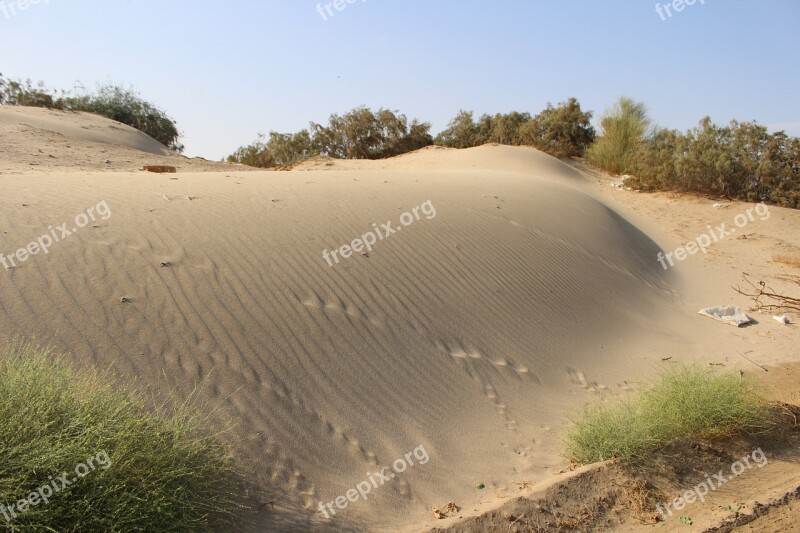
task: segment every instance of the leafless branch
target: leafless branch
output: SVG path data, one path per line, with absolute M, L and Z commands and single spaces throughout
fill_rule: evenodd
M 738 293 L 753 299 L 755 303 L 754 310 L 765 311 L 779 311 L 783 310 L 800 311 L 800 298 L 779 293 L 770 287 L 768 287 L 764 281 L 753 282 L 744 273 L 743 280 L 750 286 L 743 289 L 739 286 L 733 287 Z M 800 276 L 786 275 L 776 278 L 800 286 Z

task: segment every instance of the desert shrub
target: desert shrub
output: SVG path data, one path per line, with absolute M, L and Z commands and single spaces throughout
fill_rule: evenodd
M 283 134 L 271 131 L 267 140 L 264 135 L 260 134 L 257 140 L 249 145 L 241 147 L 227 158 L 228 162 L 239 163 L 255 167 L 268 168 L 290 165 L 307 159 L 317 153 L 313 145 L 310 133 L 306 129 L 294 134 Z
M 657 128 L 649 140 L 640 144 L 634 155 L 630 170 L 632 176 L 625 184 L 640 190 L 651 191 L 673 188 L 677 188 L 676 178 L 677 174 L 676 163 L 684 152 L 688 141 L 686 137 L 676 130 Z
M 430 124 L 417 122 L 416 118 L 409 123 L 407 116 L 382 108 L 377 113 L 363 106 L 342 115 L 332 114 L 327 125 L 311 123 L 309 131 L 305 129 L 295 134 L 282 134 L 271 131 L 267 141 L 262 134 L 253 144 L 240 148 L 226 159 L 230 161 L 265 168 L 289 165 L 316 155 L 345 159 L 381 159 L 406 153 L 432 144 L 433 140 L 429 134 Z
M 549 154 L 559 158 L 583 155 L 585 151 L 593 142 L 595 135 L 595 131 L 591 124 L 592 112 L 582 112 L 579 101 L 573 97 L 554 108 L 549 102 L 546 109 L 534 117 L 522 127 L 521 138 L 521 144 L 531 145 Z
M 782 131 L 772 135 L 770 146 L 770 154 L 774 155 L 774 159 L 770 157 L 764 166 L 771 171 L 761 180 L 761 184 L 766 190 L 766 200 L 785 207 L 800 208 L 800 138 L 787 136 Z
M 385 109 L 374 112 L 370 108 L 360 107 L 342 115 L 332 114 L 327 125 L 312 123 L 309 131 L 303 130 L 295 135 L 271 133 L 268 140 L 262 136 L 250 145 L 241 147 L 228 157 L 228 161 L 263 167 L 284 166 L 314 155 L 320 155 L 344 159 L 377 159 L 395 156 L 433 144 L 457 148 L 468 148 L 491 142 L 510 145 L 532 145 L 559 157 L 581 154 L 594 137 L 594 131 L 590 124 L 591 114 L 582 112 L 576 99 L 572 98 L 554 109 L 550 104 L 543 113 L 534 118 L 529 113 L 513 111 L 505 114 L 483 115 L 475 121 L 472 111 L 461 111 L 450 122 L 447 128 L 433 139 L 430 135 L 430 123 L 419 123 L 416 119 L 409 122 L 405 115 Z
M 787 137 L 783 132 L 769 134 L 767 128 L 754 122 L 742 122 L 732 121 L 727 129 L 730 130 L 729 141 L 725 147 L 729 153 L 731 171 L 723 179 L 719 189 L 729 196 L 749 201 L 767 201 L 790 207 L 799 207 L 800 187 L 800 139 Z
M 683 134 L 676 131 L 658 130 L 649 138 L 638 144 L 629 171 L 634 176 L 628 182 L 632 187 L 643 190 L 673 190 L 719 196 L 754 202 L 762 201 L 795 208 L 800 207 L 800 139 L 789 137 L 783 132 L 769 134 L 766 128 L 753 122 L 732 122 L 727 126 L 714 125 L 707 116 L 696 127 Z
M 621 97 L 615 105 L 601 117 L 601 134 L 587 151 L 586 156 L 590 163 L 612 174 L 626 174 L 631 170 L 636 151 L 650 132 L 650 121 L 644 104 L 633 100 L 627 97 Z
M 488 143 L 494 143 L 517 146 L 526 145 L 535 147 L 557 157 L 581 155 L 594 139 L 595 132 L 590 123 L 592 114 L 581 110 L 580 105 L 575 97 L 554 107 L 548 103 L 547 108 L 533 118 L 530 113 L 513 111 L 505 114 L 483 115 L 476 122 L 472 111 L 461 111 L 451 120 L 446 129 L 436 136 L 435 144 L 455 148 L 468 148 Z
M 434 140 L 435 144 L 459 149 L 468 148 L 485 144 L 489 139 L 490 126 L 487 131 L 481 132 L 480 128 L 475 122 L 473 118 L 473 112 L 461 110 L 450 122 L 447 128 L 438 134 Z
M 0 79 L 0 104 L 16 106 L 22 106 L 41 107 L 51 109 L 64 109 L 65 103 L 63 96 L 63 91 L 61 97 L 57 96 L 55 92 L 46 88 L 42 82 L 34 85 L 30 79 L 22 81 L 20 80 L 8 80 Z
M 376 113 L 365 107 L 359 107 L 341 116 L 334 114 L 330 116 L 328 126 L 315 123 L 310 124 L 314 139 L 314 146 L 319 154 L 331 157 L 345 159 L 380 159 L 394 156 L 430 145 L 433 141 L 429 134 L 430 124 L 420 123 L 415 119 L 409 124 L 406 116 L 383 108 Z
M 735 371 L 719 371 L 698 365 L 673 367 L 663 372 L 657 381 L 642 388 L 636 395 L 587 407 L 566 435 L 567 451 L 570 458 L 581 463 L 589 463 L 615 458 L 631 461 L 644 461 L 654 452 L 684 438 L 716 438 L 742 433 L 757 433 L 774 429 L 778 422 L 777 412 L 763 400 L 755 384 Z
M 496 114 L 487 121 L 489 142 L 507 145 L 517 146 L 525 144 L 524 131 L 525 126 L 530 123 L 531 119 L 530 113 L 513 111 L 505 114 Z
M 254 167 L 267 168 L 278 166 L 274 159 L 267 148 L 267 143 L 263 134 L 259 134 L 258 139 L 250 144 L 239 148 L 225 159 L 231 163 L 237 163 L 247 165 Z
M 494 143 L 510 145 L 519 145 L 524 144 L 523 129 L 531 119 L 530 113 L 513 111 L 509 113 L 492 115 L 484 114 L 475 122 L 473 116 L 473 112 L 462 110 L 434 140 L 435 144 L 459 149 L 475 147 L 488 143 Z
M 236 522 L 245 508 L 241 502 L 241 479 L 232 466 L 227 450 L 208 429 L 207 417 L 196 414 L 190 401 L 176 408 L 149 408 L 144 399 L 115 380 L 93 373 L 77 372 L 49 351 L 24 344 L 15 344 L 0 353 L 0 448 L 3 454 L 0 471 L 0 523 L 15 531 L 211 531 Z M 46 502 L 39 498 L 38 503 L 24 511 L 16 503 L 48 485 L 64 473 L 69 484 L 58 483 Z M 78 470 L 80 464 L 89 467 L 89 458 L 94 458 L 94 468 Z M 15 504 L 16 517 L 8 508 Z
M 288 165 L 305 160 L 316 154 L 315 150 L 312 143 L 312 138 L 308 130 L 304 129 L 299 132 L 292 134 L 282 134 L 275 132 L 271 132 L 267 145 L 269 154 L 272 158 L 275 165 Z

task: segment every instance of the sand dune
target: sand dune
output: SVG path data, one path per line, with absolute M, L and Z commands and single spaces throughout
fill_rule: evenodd
M 99 125 L 95 115 L 83 112 L 77 112 L 50 110 L 41 108 L 11 107 L 3 107 L 0 116 L 0 125 L 4 128 L 25 127 L 45 131 L 58 133 L 65 137 L 86 141 L 120 145 L 156 155 L 168 155 L 169 151 L 164 146 L 145 134 L 127 125 L 110 121 L 105 124 Z
M 175 154 L 149 136 L 127 125 L 85 112 L 62 111 L 28 107 L 0 106 L 0 169 L 0 173 L 16 173 L 33 171 L 46 172 L 50 169 L 93 170 L 129 170 L 139 169 L 144 165 L 170 165 L 185 170 L 205 171 L 235 169 L 243 171 L 248 167 L 213 162 L 198 158 L 189 158 Z
M 532 149 L 488 146 L 469 150 L 426 150 L 384 162 L 312 162 L 294 172 L 187 172 L 166 176 L 132 172 L 75 172 L 67 170 L 1 176 L 0 251 L 7 256 L 66 221 L 72 233 L 8 271 L 0 266 L 0 339 L 20 335 L 69 350 L 79 364 L 113 369 L 157 387 L 176 386 L 184 395 L 205 378 L 204 399 L 220 407 L 218 419 L 238 424 L 233 439 L 240 459 L 251 465 L 253 480 L 275 504 L 262 509 L 258 519 L 263 529 L 277 521 L 298 530 L 414 529 L 431 517 L 429 509 L 453 499 L 469 509 L 519 480 L 541 481 L 564 467 L 559 432 L 581 403 L 596 395 L 625 393 L 639 377 L 652 373 L 661 356 L 690 357 L 702 343 L 724 349 L 692 312 L 677 312 L 676 273 L 664 271 L 654 259 L 660 248 L 651 238 L 615 211 L 579 171 Z M 318 509 L 421 445 L 430 460 L 419 459 L 397 478 L 372 488 L 368 501 L 356 500 L 327 520 Z M 377 242 L 367 256 L 358 253 L 330 267 L 322 255 L 388 222 L 398 228 L 402 214 L 429 201 L 436 210 Z M 77 229 L 74 217 L 104 201 L 111 215 Z

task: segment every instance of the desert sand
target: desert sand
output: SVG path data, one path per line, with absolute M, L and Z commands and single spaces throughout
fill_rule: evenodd
M 494 505 L 521 482 L 546 483 L 566 468 L 561 433 L 583 404 L 597 397 L 626 394 L 667 363 L 701 360 L 750 371 L 800 360 L 798 328 L 753 313 L 759 323 L 738 329 L 696 314 L 701 307 L 750 304 L 732 290 L 745 271 L 764 279 L 792 269 L 770 260 L 774 254 L 800 251 L 800 213 L 771 206 L 768 220 L 756 219 L 727 238 L 665 270 L 656 258 L 659 250 L 668 251 L 753 206 L 738 202 L 718 210 L 709 199 L 640 194 L 612 187 L 604 177 L 529 148 L 488 146 L 465 150 L 429 149 L 383 161 L 311 161 L 288 172 L 261 171 L 164 154 L 135 131 L 97 116 L 22 108 L 0 108 L 0 252 L 8 256 L 66 222 L 71 234 L 8 270 L 0 266 L 0 339 L 26 338 L 64 350 L 81 368 L 110 368 L 141 386 L 187 395 L 203 380 L 201 395 L 220 424 L 234 424 L 228 436 L 260 495 L 257 530 L 416 531 L 437 525 L 430 508 L 457 501 L 464 517 Z M 322 252 L 340 247 L 387 222 L 400 228 L 400 215 L 426 203 L 436 209 L 375 244 L 367 254 L 357 253 L 330 266 Z M 327 518 L 319 509 L 414 450 L 423 450 L 404 471 Z M 77 228 L 74 217 L 104 202 L 110 215 Z M 178 174 L 153 174 L 137 170 L 144 164 L 174 164 Z

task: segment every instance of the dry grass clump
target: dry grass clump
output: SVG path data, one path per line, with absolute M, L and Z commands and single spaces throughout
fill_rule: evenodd
M 664 371 L 656 382 L 643 388 L 637 395 L 587 407 L 566 436 L 569 458 L 585 464 L 616 458 L 632 462 L 644 462 L 655 452 L 676 441 L 687 438 L 701 439 L 722 437 L 742 433 L 755 433 L 774 429 L 779 421 L 774 410 L 761 396 L 754 383 L 733 371 L 723 371 L 695 365 L 691 366 L 677 366 Z
M 197 414 L 189 402 L 176 408 L 150 408 L 145 400 L 118 382 L 93 373 L 78 373 L 49 350 L 18 343 L 0 352 L 0 451 L 0 502 L 6 515 L 0 515 L 0 529 L 7 527 L 11 531 L 213 531 L 232 526 L 244 509 L 241 478 L 233 468 L 228 451 L 209 430 L 207 417 Z M 78 472 L 76 466 L 94 457 L 100 466 L 52 494 L 46 502 L 40 500 L 35 505 L 19 504 L 63 473 L 68 479 Z M 13 505 L 16 513 L 6 510 Z

